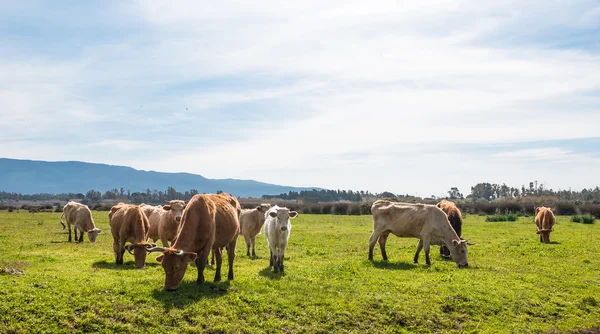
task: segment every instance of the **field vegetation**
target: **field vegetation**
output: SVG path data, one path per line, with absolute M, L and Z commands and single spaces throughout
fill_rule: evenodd
M 552 332 L 592 333 L 600 330 L 600 238 L 597 224 L 571 223 L 571 217 L 558 216 L 550 244 L 540 243 L 532 217 L 520 217 L 514 222 L 485 222 L 486 216 L 466 215 L 462 236 L 477 244 L 469 248 L 470 269 L 458 269 L 454 262 L 440 258 L 438 247 L 432 247 L 432 266 L 411 263 L 417 240 L 390 237 L 387 244 L 389 262 L 383 262 L 377 246 L 374 263 L 367 260 L 368 241 L 372 227 L 371 216 L 350 216 L 301 214 L 294 220 L 284 274 L 274 274 L 268 267 L 268 249 L 263 235 L 257 236 L 257 259 L 246 258 L 244 240 L 239 238 L 235 263 L 235 280 L 212 283 L 214 269 L 210 266 L 205 274 L 209 281 L 203 286 L 195 285 L 196 268 L 190 265 L 178 292 L 163 292 L 164 272 L 153 255 L 148 256 L 146 269 L 135 269 L 132 256 L 126 253 L 124 266 L 115 266 L 107 212 L 93 211 L 96 225 L 104 231 L 92 245 L 85 236 L 84 244 L 68 243 L 66 233 L 58 223 L 59 213 L 0 212 L 0 242 L 2 246 L 0 265 L 0 333 L 63 332 L 181 333 L 281 333 L 297 332 L 314 333 L 432 332 L 501 333 L 529 333 Z

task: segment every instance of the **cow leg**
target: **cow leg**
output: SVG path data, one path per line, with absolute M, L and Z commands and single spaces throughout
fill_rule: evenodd
M 121 264 L 119 260 L 120 256 L 119 241 L 115 239 L 113 242 L 113 249 L 115 257 L 115 263 L 117 264 Z
M 285 249 L 281 250 L 279 260 L 279 264 L 280 272 L 283 273 L 284 271 L 284 253 Z
M 271 248 L 269 249 L 270 253 L 270 259 L 269 266 L 272 267 L 273 267 L 274 263 L 273 265 L 273 252 Z
M 73 226 L 73 230 L 75 242 L 78 242 L 78 235 L 76 226 Z
M 251 238 L 252 253 L 252 257 L 255 258 L 256 258 L 255 248 L 256 236 Z
M 423 248 L 425 252 L 426 261 L 426 265 L 431 265 L 430 256 L 430 241 L 429 237 L 424 237 L 423 240 Z
M 540 235 L 540 242 L 543 242 L 543 237 L 541 233 L 540 233 L 539 237 Z
M 251 254 L 250 255 L 251 242 L 251 238 L 249 236 L 245 235 L 244 234 L 244 238 L 247 248 L 247 252 L 246 254 L 249 258 Z
M 380 230 L 375 228 L 369 240 L 369 250 L 368 259 L 372 261 L 373 261 L 373 251 L 376 243 L 380 236 L 383 232 L 383 230 Z
M 417 246 L 416 252 L 414 258 L 414 262 L 415 264 L 418 263 L 419 254 L 423 247 L 423 241 L 420 239 Z
M 124 248 L 126 241 L 120 240 L 118 243 L 118 249 L 116 249 L 117 255 L 117 264 L 123 264 L 124 260 L 124 258 L 125 248 Z
M 209 255 L 211 248 L 211 247 L 208 243 L 204 246 L 205 247 L 198 252 L 197 253 L 198 255 L 196 260 L 196 264 L 198 271 L 197 284 L 203 284 L 205 280 L 204 281 L 204 276 L 203 272 L 207 264 Z
M 450 257 L 450 253 L 448 248 L 444 245 L 443 245 L 441 246 L 440 247 L 440 255 L 445 258 L 449 258 Z
M 276 249 L 273 255 L 273 263 L 274 273 L 278 273 L 279 271 L 279 251 L 280 250 Z
M 72 242 L 71 226 L 69 223 L 70 222 L 67 222 L 67 226 L 68 232 L 69 233 L 68 242 Z
M 220 247 L 219 247 L 212 249 L 213 255 L 213 257 L 216 257 L 216 268 L 214 282 L 218 282 L 221 280 L 221 276 L 222 256 L 222 251 Z
M 84 232 L 81 232 L 80 230 L 79 242 L 82 243 L 83 242 L 83 238 Z
M 544 243 L 550 243 L 550 239 L 549 238 L 550 232 L 542 232 L 543 240 Z
M 237 237 L 233 239 L 233 241 L 228 245 L 227 249 L 228 263 L 228 280 L 233 280 L 234 278 L 233 265 L 235 257 L 235 252 Z
M 211 260 L 210 264 L 213 265 L 215 264 L 215 250 L 213 249 L 212 251 Z
M 385 233 L 382 233 L 379 238 L 379 243 L 382 255 L 384 261 L 386 261 L 388 260 L 387 255 L 385 248 L 386 243 L 389 233 L 389 232 Z
M 169 244 L 169 242 L 167 238 L 163 235 L 164 236 L 160 236 L 160 239 L 162 243 L 163 247 L 170 247 Z

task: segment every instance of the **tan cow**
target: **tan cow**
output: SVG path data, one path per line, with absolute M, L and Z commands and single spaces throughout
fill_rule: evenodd
M 246 209 L 242 210 L 240 217 L 240 232 L 244 237 L 247 247 L 247 256 L 250 256 L 250 248 L 252 248 L 252 257 L 256 257 L 255 248 L 256 236 L 260 233 L 261 229 L 264 224 L 265 220 L 265 213 L 270 209 L 271 205 L 264 203 L 252 209 Z
M 65 217 L 69 234 L 68 241 L 72 242 L 71 225 L 73 225 L 73 231 L 75 235 L 75 240 L 78 242 L 83 242 L 83 233 L 87 231 L 90 242 L 96 242 L 97 235 L 102 231 L 95 227 L 94 221 L 90 209 L 85 205 L 76 202 L 70 201 L 63 208 L 63 212 L 59 220 L 64 230 L 65 226 L 61 218 Z M 78 241 L 77 231 L 80 230 L 80 236 Z
M 185 201 L 179 200 L 173 200 L 163 206 L 157 206 L 153 207 L 148 205 L 141 205 L 142 209 L 149 220 L 150 226 L 148 237 L 154 242 L 159 239 L 161 240 L 163 247 L 167 247 L 174 242 L 179 228 L 182 215 L 186 205 Z
M 145 261 L 147 253 L 146 249 L 155 246 L 146 242 L 149 229 L 149 223 L 147 218 L 139 206 L 120 203 L 111 208 L 109 215 L 109 221 L 113 238 L 113 248 L 115 256 L 115 260 L 116 264 L 123 264 L 123 256 L 126 249 L 135 259 L 135 266 L 141 268 L 145 266 Z M 125 246 L 128 241 L 129 245 Z
M 391 233 L 399 237 L 407 237 L 418 238 L 419 241 L 413 262 L 418 263 L 418 259 L 421 249 L 425 249 L 426 264 L 431 265 L 429 253 L 431 244 L 443 244 L 450 250 L 451 256 L 459 268 L 468 267 L 467 250 L 467 241 L 460 238 L 451 226 L 447 216 L 441 209 L 433 205 L 403 203 L 384 200 L 378 200 L 373 203 L 371 210 L 373 218 L 373 232 L 369 241 L 369 260 L 373 260 L 373 250 L 376 242 L 379 241 L 383 259 L 387 260 L 385 245 L 388 235 Z
M 187 269 L 188 263 L 195 260 L 198 271 L 197 284 L 204 284 L 204 271 L 211 248 L 215 255 L 216 261 L 215 282 L 220 281 L 221 277 L 222 254 L 221 250 L 222 246 L 227 248 L 229 269 L 228 274 L 228 279 L 233 280 L 233 265 L 237 238 L 239 231 L 239 213 L 241 209 L 238 201 L 227 193 L 209 194 L 196 195 L 189 201 L 183 216 L 180 229 L 175 242 L 171 248 L 157 247 L 148 250 L 148 252 L 159 251 L 163 253 L 157 257 L 157 261 L 161 262 L 165 272 L 165 278 L 164 289 L 170 291 L 177 289 Z
M 536 216 L 535 217 L 535 221 L 537 228 L 536 234 L 540 234 L 540 242 L 546 243 L 550 243 L 550 237 L 549 239 L 550 234 L 553 230 L 553 226 L 555 223 L 555 217 L 551 209 L 551 208 L 541 206 L 535 209 Z

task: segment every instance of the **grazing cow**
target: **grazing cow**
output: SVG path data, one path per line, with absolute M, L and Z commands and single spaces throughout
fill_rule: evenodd
M 73 225 L 73 231 L 75 235 L 75 240 L 78 242 L 83 242 L 83 233 L 87 231 L 90 242 L 95 243 L 97 236 L 102 231 L 95 227 L 94 221 L 90 209 L 85 205 L 76 202 L 70 201 L 63 208 L 63 212 L 59 220 L 64 230 L 65 226 L 62 220 L 64 215 L 67 225 L 69 234 L 68 241 L 72 242 L 71 225 Z M 77 231 L 80 230 L 80 235 L 78 240 Z
M 368 259 L 373 261 L 373 251 L 375 244 L 379 239 L 383 260 L 387 260 L 385 245 L 389 232 L 399 237 L 409 237 L 418 238 L 419 241 L 413 262 L 418 263 L 418 259 L 421 249 L 425 249 L 426 264 L 430 266 L 430 243 L 447 245 L 453 259 L 459 268 L 468 267 L 467 250 L 467 241 L 460 239 L 451 226 L 447 216 L 441 209 L 433 205 L 403 203 L 384 200 L 378 200 L 373 203 L 371 210 L 373 218 L 373 232 L 369 241 L 369 252 Z
M 271 205 L 263 203 L 255 208 L 251 209 L 242 210 L 240 217 L 240 232 L 244 237 L 247 247 L 247 256 L 250 256 L 250 248 L 252 248 L 252 257 L 256 257 L 255 249 L 255 245 L 256 237 L 259 233 L 265 221 L 265 213 L 270 209 Z
M 183 215 L 180 229 L 175 242 L 170 248 L 158 247 L 150 248 L 148 252 L 159 251 L 163 253 L 156 258 L 161 263 L 165 271 L 165 277 L 164 290 L 172 291 L 177 289 L 187 269 L 188 263 L 195 260 L 198 271 L 197 284 L 204 284 L 204 271 L 211 248 L 215 255 L 216 261 L 215 282 L 220 281 L 221 277 L 222 254 L 221 249 L 226 246 L 228 255 L 228 279 L 233 280 L 233 265 L 235 254 L 235 248 L 239 231 L 239 213 L 241 209 L 238 200 L 226 193 L 210 194 L 195 195 L 188 203 Z
M 134 256 L 136 267 L 141 268 L 145 266 L 145 260 L 147 254 L 146 249 L 156 245 L 146 243 L 149 229 L 149 223 L 147 218 L 140 206 L 120 203 L 111 208 L 109 215 L 109 221 L 113 238 L 113 248 L 115 256 L 115 260 L 116 264 L 123 264 L 123 257 L 125 250 Z M 125 246 L 128 241 L 129 245 Z
M 266 219 L 264 227 L 264 232 L 268 242 L 270 250 L 270 266 L 274 267 L 274 272 L 284 272 L 284 253 L 287 246 L 292 226 L 290 222 L 290 218 L 294 218 L 299 214 L 295 211 L 291 211 L 287 208 L 275 205 L 268 210 L 265 215 Z
M 455 231 L 459 238 L 461 237 L 462 229 L 462 225 L 463 221 L 461 212 L 455 204 L 456 203 L 445 200 L 441 200 L 436 206 L 440 208 L 448 217 L 448 219 L 452 227 Z M 448 258 L 450 257 L 450 251 L 445 245 L 441 245 L 440 249 L 440 253 L 443 257 Z
M 169 242 L 172 244 L 176 238 L 182 215 L 186 205 L 185 201 L 177 200 L 173 200 L 163 206 L 154 206 L 145 205 L 141 206 L 149 221 L 150 227 L 148 237 L 155 242 L 159 239 L 161 240 L 163 247 L 169 247 Z
M 553 226 L 555 223 L 555 217 L 551 209 L 551 208 L 541 206 L 535 209 L 536 216 L 535 217 L 535 221 L 537 228 L 536 234 L 540 234 L 540 242 L 546 243 L 550 243 L 550 234 L 553 230 Z

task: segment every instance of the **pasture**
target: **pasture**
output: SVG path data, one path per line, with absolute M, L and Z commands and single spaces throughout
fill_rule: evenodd
M 372 227 L 371 216 L 300 215 L 291 221 L 293 226 L 286 257 L 286 273 L 274 275 L 268 267 L 268 250 L 263 233 L 257 237 L 257 259 L 247 258 L 243 237 L 238 239 L 233 281 L 212 282 L 215 268 L 209 266 L 205 272 L 208 284 L 196 286 L 196 268 L 191 264 L 177 292 L 163 292 L 164 273 L 154 254 L 148 255 L 146 269 L 135 269 L 132 255 L 125 253 L 125 265 L 115 266 L 107 212 L 93 212 L 97 227 L 103 230 L 94 245 L 89 242 L 86 234 L 83 244 L 68 243 L 66 233 L 59 224 L 60 213 L 10 213 L 0 210 L 0 269 L 7 267 L 22 270 L 22 275 L 0 273 L 0 333 L 61 332 L 186 333 L 208 332 L 273 333 L 285 332 L 326 333 L 418 332 L 518 333 L 598 331 L 600 324 L 600 232 L 598 224 L 588 225 L 570 222 L 570 217 L 559 217 L 549 244 L 539 243 L 532 217 L 521 217 L 515 222 L 485 222 L 485 216 L 468 215 L 464 220 L 463 237 L 478 244 L 469 248 L 469 269 L 458 269 L 454 262 L 441 259 L 438 246 L 432 247 L 432 266 L 426 266 L 423 252 L 418 265 L 411 263 L 418 240 L 390 237 L 386 246 L 390 262 L 382 262 L 379 246 L 375 247 L 375 262 L 367 261 L 368 241 Z M 227 265 L 224 257 L 224 273 Z

